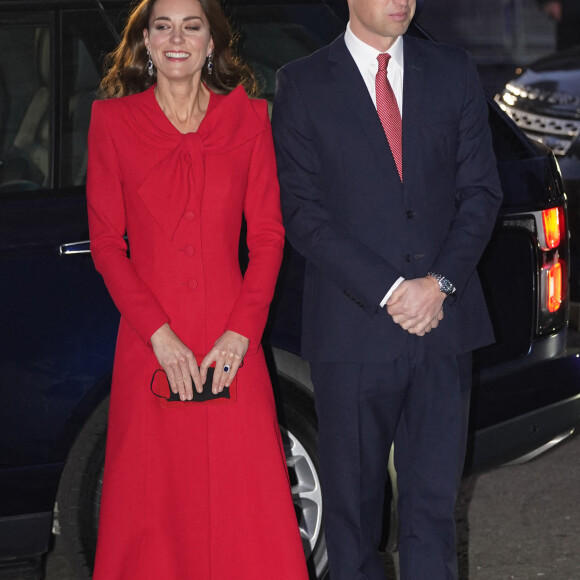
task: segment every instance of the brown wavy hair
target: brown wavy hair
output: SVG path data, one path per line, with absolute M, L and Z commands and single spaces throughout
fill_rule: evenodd
M 152 10 L 157 0 L 142 0 L 134 5 L 124 30 L 121 41 L 117 48 L 106 57 L 105 62 L 106 73 L 100 85 L 100 98 L 115 98 L 142 92 L 157 82 L 156 69 L 151 77 L 146 69 L 148 59 L 142 31 L 148 29 Z M 227 94 L 242 84 L 249 96 L 256 96 L 258 92 L 258 85 L 251 69 L 235 52 L 236 37 L 233 33 L 229 22 L 222 9 L 218 0 L 199 0 L 210 26 L 210 33 L 214 43 L 213 62 L 213 71 L 210 76 L 205 65 L 202 70 L 201 80 L 212 91 L 219 94 Z

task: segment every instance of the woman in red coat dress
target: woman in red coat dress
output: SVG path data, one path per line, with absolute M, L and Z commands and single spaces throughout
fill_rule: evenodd
M 89 138 L 89 172 L 87 188 L 92 256 L 121 314 L 113 376 L 104 481 L 94 579 L 104 580 L 307 580 L 306 567 L 297 525 L 269 379 L 260 342 L 281 259 L 284 240 L 273 146 L 266 102 L 249 99 L 241 83 L 253 80 L 230 52 L 231 30 L 216 0 L 144 0 L 134 9 L 101 89 L 108 99 L 94 103 Z M 237 380 L 236 397 L 207 403 L 190 401 L 194 390 L 200 391 L 211 365 L 216 366 L 211 389 L 217 394 Z M 160 367 L 166 372 L 171 389 L 184 401 L 168 402 L 151 394 L 151 375 Z M 237 260 L 242 214 L 246 220 L 250 263 L 243 277 Z

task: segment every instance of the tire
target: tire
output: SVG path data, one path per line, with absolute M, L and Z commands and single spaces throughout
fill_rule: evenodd
M 62 544 L 76 578 L 91 578 L 94 565 L 100 503 L 103 477 L 108 414 L 108 397 L 95 410 L 83 428 L 71 450 L 62 476 L 57 497 L 57 510 Z
M 281 381 L 281 403 L 278 408 L 278 413 L 292 490 L 292 494 L 308 567 L 310 580 L 321 580 L 327 576 L 328 563 L 322 518 L 323 508 L 319 472 L 317 423 L 312 396 L 307 394 L 295 385 Z
M 91 578 L 94 565 L 100 502 L 103 478 L 108 410 L 108 398 L 99 405 L 85 425 L 70 452 L 61 480 L 57 497 L 57 509 L 62 545 L 76 578 Z M 294 388 L 285 388 L 284 402 L 279 409 L 280 425 L 292 489 L 293 498 L 311 580 L 323 580 L 328 568 L 322 521 L 322 500 L 320 491 L 316 418 L 312 399 Z

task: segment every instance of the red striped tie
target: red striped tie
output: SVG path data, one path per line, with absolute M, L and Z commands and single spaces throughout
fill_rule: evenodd
M 378 55 L 379 68 L 375 79 L 376 93 L 377 111 L 390 147 L 401 181 L 403 181 L 402 166 L 402 121 L 395 95 L 387 76 L 387 68 L 390 57 L 388 53 Z

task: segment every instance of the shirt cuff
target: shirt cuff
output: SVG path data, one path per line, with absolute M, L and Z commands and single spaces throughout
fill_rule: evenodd
M 400 276 L 390 288 L 380 303 L 380 307 L 384 307 L 386 303 L 394 291 L 405 279 L 406 278 L 401 277 Z

